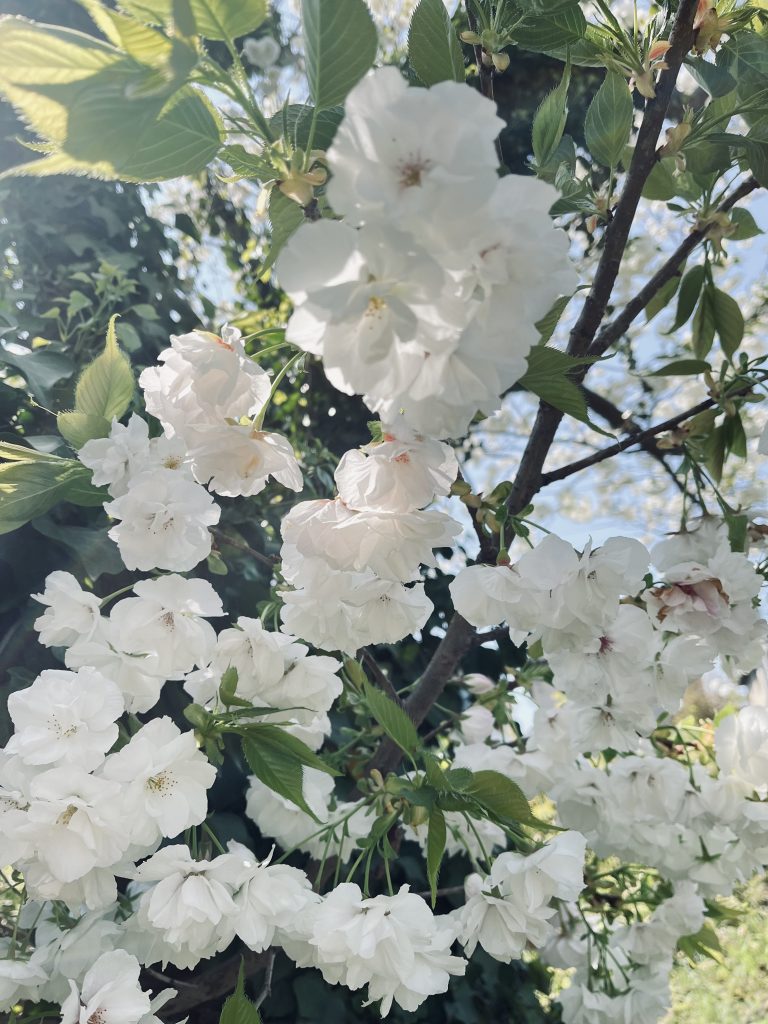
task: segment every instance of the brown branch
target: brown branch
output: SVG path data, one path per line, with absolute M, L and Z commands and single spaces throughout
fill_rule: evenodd
M 478 646 L 491 641 L 497 641 L 509 637 L 509 626 L 499 626 L 483 633 L 477 632 L 472 638 L 472 646 Z
M 231 539 L 227 534 L 220 530 L 215 528 L 211 528 L 210 532 L 221 545 L 225 545 L 248 554 L 256 560 L 268 567 L 270 570 L 274 570 L 275 565 L 279 563 L 279 558 L 262 553 L 243 542 Z
M 587 353 L 604 317 L 614 286 L 645 183 L 657 160 L 656 148 L 677 77 L 683 61 L 693 42 L 693 23 L 698 0 L 681 0 L 670 35 L 670 48 L 666 54 L 667 69 L 662 74 L 656 87 L 656 97 L 648 102 L 622 193 L 611 221 L 606 229 L 603 249 L 592 286 L 570 335 L 568 353 L 580 357 Z M 406 705 L 417 725 L 424 719 L 473 642 L 474 629 L 456 612 L 444 637 Z M 563 417 L 562 413 L 542 402 L 539 406 L 534 426 L 525 449 L 507 504 L 512 515 L 519 514 L 541 487 L 543 466 Z M 370 763 L 384 774 L 396 767 L 400 754 L 392 741 L 383 741 Z M 581 381 L 588 370 L 586 366 L 577 377 Z
M 368 647 L 362 648 L 362 659 L 365 666 L 373 677 L 377 687 L 385 693 L 396 703 L 402 707 L 403 702 L 391 681 L 384 671 L 379 666 L 372 651 Z
M 543 488 L 557 481 L 565 479 L 585 469 L 598 464 L 617 455 L 636 444 L 642 445 L 660 434 L 674 429 L 689 419 L 720 404 L 726 398 L 741 398 L 752 390 L 753 384 L 748 384 L 736 389 L 718 399 L 712 398 L 704 400 L 693 407 L 648 428 L 637 432 L 623 440 L 594 453 L 594 454 L 542 475 L 540 485 Z
M 582 391 L 589 408 L 608 423 L 614 430 L 622 430 L 636 438 L 643 451 L 656 460 L 678 489 L 684 495 L 691 501 L 700 504 L 699 496 L 688 491 L 684 483 L 668 463 L 664 451 L 659 448 L 654 438 L 638 439 L 644 428 L 639 425 L 630 417 L 622 413 L 620 409 L 603 396 L 582 386 Z
M 160 1015 L 164 1020 L 175 1020 L 202 1005 L 221 998 L 234 991 L 242 961 L 246 978 L 268 965 L 269 952 L 256 953 L 245 948 L 241 953 L 215 964 L 197 977 L 194 984 L 187 986 L 171 1001 L 161 1008 Z
M 697 5 L 696 0 L 681 0 L 670 37 L 670 48 L 666 57 L 668 67 L 662 74 L 656 87 L 656 97 L 648 102 L 623 190 L 612 219 L 606 228 L 604 244 L 593 282 L 580 314 L 570 333 L 568 351 L 573 356 L 583 356 L 589 351 L 609 303 L 644 186 L 657 160 L 656 148 L 676 79 L 693 39 L 693 22 Z M 529 503 L 538 490 L 543 465 L 563 416 L 561 412 L 542 402 L 539 407 L 533 429 L 526 446 L 508 503 L 511 513 L 516 514 Z M 572 375 L 577 382 L 583 379 L 590 367 L 586 366 Z
M 706 237 L 707 233 L 706 227 L 698 227 L 693 229 L 668 259 L 633 298 L 616 318 L 602 328 L 588 350 L 590 356 L 600 356 L 623 335 L 648 304 L 668 282 L 681 273 L 680 268 L 684 261 Z M 741 200 L 760 187 L 755 178 L 751 177 L 741 183 L 717 208 L 717 213 L 727 213 Z
M 445 634 L 412 694 L 405 703 L 405 709 L 416 725 L 420 725 L 439 696 L 464 655 L 472 645 L 474 629 L 461 615 L 455 613 L 450 622 Z M 387 738 L 380 745 L 369 764 L 369 771 L 376 767 L 384 776 L 395 767 L 401 755 L 400 748 Z

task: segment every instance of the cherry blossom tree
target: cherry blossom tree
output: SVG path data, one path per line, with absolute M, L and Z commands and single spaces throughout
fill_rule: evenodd
M 221 1024 L 268 1020 L 275 958 L 351 992 L 358 1011 L 410 1020 L 428 1000 L 446 1003 L 479 955 L 505 965 L 528 957 L 551 982 L 548 1017 L 570 1024 L 652 1024 L 666 1013 L 674 958 L 711 953 L 724 898 L 768 863 L 768 711 L 758 700 L 737 700 L 764 659 L 765 523 L 740 495 L 733 468 L 768 451 L 750 413 L 766 394 L 758 318 L 731 293 L 732 244 L 761 233 L 743 203 L 767 184 L 768 10 L 762 0 L 644 4 L 469 0 L 451 16 L 441 0 L 420 0 L 411 16 L 403 60 L 381 59 L 376 19 L 363 0 L 301 0 L 305 101 L 270 110 L 258 77 L 280 57 L 263 0 L 79 0 L 94 22 L 92 35 L 12 17 L 0 20 L 0 90 L 39 138 L 17 175 L 77 174 L 128 182 L 172 181 L 213 167 L 229 186 L 255 182 L 270 223 L 262 264 L 285 300 L 265 327 L 215 323 L 171 337 L 154 365 L 133 367 L 109 320 L 103 352 L 83 370 L 69 408 L 58 411 L 56 448 L 23 433 L 0 445 L 0 529 L 9 534 L 61 502 L 104 510 L 128 583 L 111 593 L 60 568 L 46 578 L 35 628 L 54 663 L 8 700 L 15 733 L 0 753 L 1 857 L 18 898 L 0 961 L 0 1008 L 66 1024 L 142 1024 L 183 1019 L 224 996 Z M 541 523 L 536 509 L 548 487 L 602 467 L 608 483 L 632 450 L 644 452 L 671 490 L 675 529 L 568 540 Z M 314 366 L 340 395 L 361 399 L 372 416 L 368 437 L 324 473 L 308 435 L 287 429 L 280 407 L 302 392 Z M 559 86 L 540 98 L 525 175 L 506 166 L 494 90 L 522 51 L 558 61 Z M 256 517 L 270 543 L 244 553 L 268 573 L 269 600 L 231 616 L 213 582 L 233 516 Z M 476 449 L 509 414 L 535 405 L 513 473 L 484 487 L 472 481 Z M 599 390 L 608 363 L 649 389 L 681 378 L 666 415 L 642 426 Z M 624 301 L 620 285 L 642 217 L 660 208 L 675 237 Z M 727 708 L 715 717 L 690 713 L 690 688 L 713 672 L 731 683 Z M 601 81 L 573 134 L 568 133 L 570 84 L 586 67 Z M 639 357 L 626 338 L 673 306 L 669 346 L 646 326 L 650 356 Z M 562 459 L 575 427 L 604 435 L 588 456 Z M 494 676 L 466 670 L 477 650 L 493 652 Z M 225 788 L 235 811 L 220 815 L 213 801 Z M 688 102 L 683 75 L 700 88 Z

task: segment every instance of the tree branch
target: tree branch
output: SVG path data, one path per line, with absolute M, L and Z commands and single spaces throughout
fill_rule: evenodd
M 164 1020 L 175 1020 L 202 1005 L 230 994 L 235 988 L 242 960 L 245 978 L 253 975 L 258 969 L 269 967 L 269 950 L 258 954 L 245 948 L 241 953 L 215 964 L 197 977 L 192 985 L 187 986 L 171 1001 L 161 1008 L 160 1015 Z M 171 979 L 171 985 L 176 983 Z
M 608 423 L 614 430 L 622 430 L 636 438 L 643 451 L 656 460 L 681 493 L 696 504 L 700 502 L 699 496 L 687 491 L 684 483 L 678 478 L 677 474 L 667 462 L 664 451 L 658 447 L 654 438 L 638 439 L 644 428 L 639 425 L 629 416 L 603 396 L 582 386 L 582 391 L 589 408 Z
M 362 659 L 366 668 L 367 668 L 373 677 L 377 687 L 389 696 L 390 699 L 403 708 L 403 702 L 389 678 L 378 664 L 372 651 L 367 647 L 362 648 Z
M 617 317 L 602 328 L 588 350 L 589 356 L 600 356 L 625 333 L 631 324 L 661 289 L 667 283 L 680 273 L 680 268 L 684 261 L 706 237 L 706 228 L 694 228 L 667 260 L 632 299 Z M 755 177 L 745 179 L 717 208 L 717 212 L 722 213 L 728 212 L 742 199 L 760 187 Z
M 565 479 L 583 470 L 611 458 L 636 444 L 642 447 L 658 435 L 675 428 L 687 420 L 720 404 L 723 399 L 741 397 L 752 391 L 752 384 L 742 386 L 718 399 L 712 398 L 704 400 L 693 407 L 653 426 L 635 433 L 623 440 L 594 453 L 594 454 L 542 475 L 539 487 L 545 487 L 557 481 Z

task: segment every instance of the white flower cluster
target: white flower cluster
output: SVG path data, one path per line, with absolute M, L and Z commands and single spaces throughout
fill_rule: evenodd
M 232 667 L 237 673 L 237 685 L 233 693 L 240 700 L 261 708 L 286 710 L 284 716 L 270 716 L 269 720 L 283 725 L 313 748 L 319 747 L 330 731 L 328 713 L 334 701 L 342 693 L 342 684 L 337 674 L 342 664 L 332 657 L 308 654 L 308 648 L 289 635 L 266 631 L 259 620 L 240 616 L 235 627 L 222 630 L 217 636 L 214 648 L 205 667 L 189 674 L 183 686 L 197 703 L 210 708 L 220 704 L 218 697 L 220 683 L 225 672 Z
M 90 667 L 75 671 L 45 670 L 29 688 L 11 694 L 8 707 L 16 731 L 2 753 L 1 809 L 4 863 L 15 863 L 23 873 L 28 894 L 39 900 L 60 900 L 73 908 L 106 906 L 117 897 L 115 875 L 123 874 L 126 865 L 153 851 L 164 837 L 173 837 L 203 820 L 207 812 L 207 791 L 215 777 L 215 770 L 198 750 L 192 732 L 182 733 L 168 717 L 157 718 L 138 729 L 118 751 L 110 752 L 118 737 L 117 723 L 126 707 L 119 686 Z
M 594 552 L 589 546 L 581 554 L 552 534 L 512 565 L 475 565 L 462 570 L 450 586 L 455 608 L 477 628 L 507 621 L 514 643 L 540 641 L 553 675 L 553 685 L 568 701 L 556 716 L 540 713 L 529 748 L 532 765 L 551 750 L 558 763 L 579 753 L 609 749 L 634 751 L 639 737 L 651 734 L 661 713 L 675 714 L 688 684 L 712 667 L 715 656 L 726 657 L 748 668 L 759 661 L 765 625 L 753 603 L 762 582 L 746 555 L 731 551 L 726 528 L 720 520 L 704 521 L 697 530 L 659 543 L 650 555 L 639 542 L 625 538 L 612 538 Z M 651 562 L 666 571 L 658 587 L 646 587 Z M 561 718 L 555 741 L 552 718 Z M 539 707 L 552 702 L 540 694 Z
M 395 642 L 423 627 L 433 609 L 420 580 L 419 565 L 435 566 L 433 548 L 451 545 L 461 527 L 446 513 L 422 508 L 436 497 L 447 495 L 459 469 L 450 446 L 421 436 L 401 424 L 383 428 L 381 441 L 346 453 L 336 469 L 337 499 L 299 502 L 282 521 L 282 576 L 294 588 L 283 592 L 282 620 L 285 628 L 319 647 L 351 653 L 368 644 Z
M 342 392 L 362 394 L 369 407 L 389 422 L 401 411 L 410 427 L 435 437 L 462 436 L 476 412 L 490 413 L 500 407 L 500 398 L 526 371 L 526 356 L 539 337 L 535 325 L 560 295 L 571 294 L 578 282 L 568 259 L 568 237 L 553 228 L 547 211 L 557 197 L 555 190 L 532 177 L 495 175 L 499 160 L 493 143 L 504 124 L 489 101 L 462 85 L 443 81 L 430 89 L 410 88 L 396 68 L 384 67 L 364 78 L 347 97 L 344 118 L 327 156 L 332 175 L 327 191 L 329 202 L 345 222 L 324 220 L 298 228 L 278 260 L 278 278 L 296 306 L 286 336 L 297 346 L 322 358 L 329 380 Z
M 210 527 L 218 523 L 221 511 L 203 485 L 221 496 L 254 495 L 264 489 L 269 476 L 293 490 L 302 490 L 302 475 L 290 444 L 284 436 L 262 430 L 257 420 L 270 396 L 270 379 L 266 372 L 247 357 L 239 331 L 228 326 L 220 337 L 200 330 L 171 338 L 171 347 L 160 354 L 162 366 L 145 369 L 140 378 L 148 411 L 162 423 L 164 435 L 151 439 L 147 422 L 134 414 L 126 426 L 114 422 L 108 438 L 90 440 L 80 449 L 79 458 L 93 472 L 93 483 L 107 486 L 113 499 L 104 506 L 109 515 L 120 522 L 109 531 L 127 568 L 145 571 L 156 568 L 180 572 L 191 570 L 211 553 Z

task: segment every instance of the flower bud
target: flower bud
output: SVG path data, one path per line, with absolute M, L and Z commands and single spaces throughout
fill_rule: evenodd
M 503 73 L 509 67 L 510 61 L 510 56 L 505 52 L 497 52 L 491 54 L 491 58 L 493 65 L 497 72 Z
M 480 45 L 482 41 L 481 36 L 475 32 L 471 31 L 463 31 L 460 35 L 460 39 L 464 42 L 473 45 Z
M 678 154 L 692 130 L 691 124 L 686 121 L 684 121 L 666 130 L 666 142 L 659 150 L 660 156 L 670 156 Z
M 424 824 L 428 821 L 430 813 L 429 809 L 423 806 L 413 806 L 409 805 L 406 810 L 403 817 L 406 823 L 413 827 L 417 827 Z

